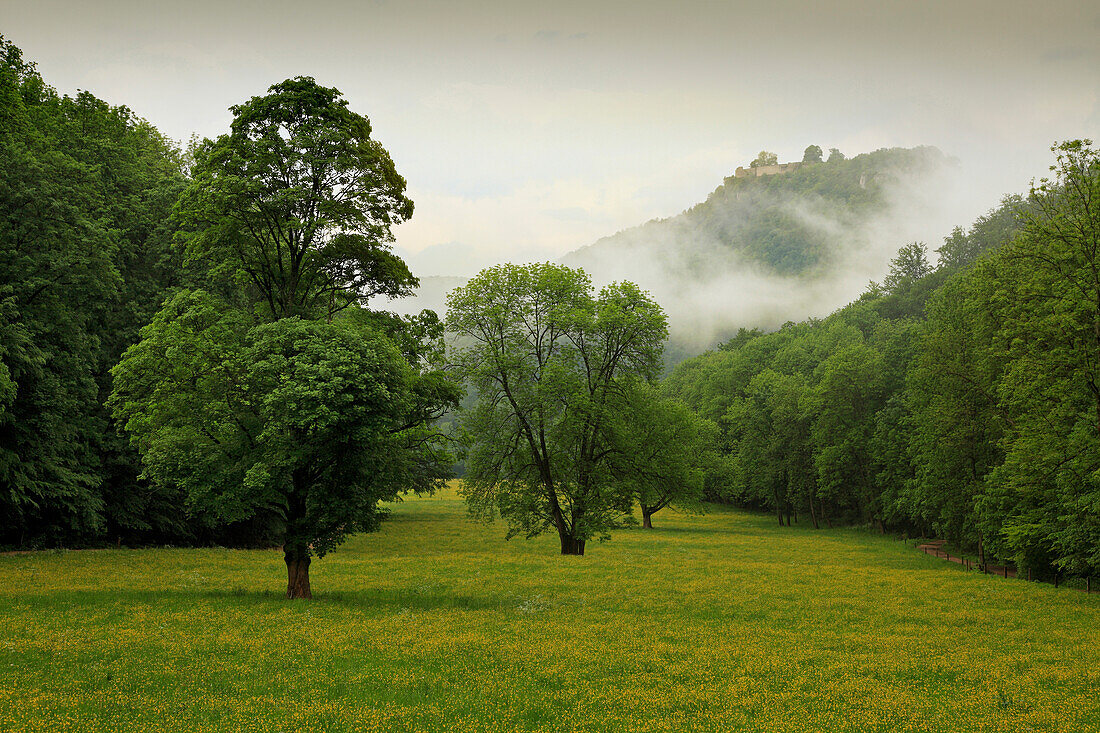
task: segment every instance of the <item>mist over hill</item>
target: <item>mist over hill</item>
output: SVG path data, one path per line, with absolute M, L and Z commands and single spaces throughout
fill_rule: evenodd
M 756 176 L 751 169 L 725 179 L 704 201 L 675 216 L 650 222 L 616 233 L 565 255 L 560 262 L 585 269 L 599 286 L 617 280 L 632 280 L 650 292 L 669 313 L 671 352 L 692 353 L 706 348 L 743 327 L 776 328 L 785 321 L 825 315 L 858 295 L 871 279 L 882 278 L 895 251 L 910 241 L 925 241 L 934 249 L 953 226 L 972 217 L 975 211 L 965 201 L 954 160 L 932 147 L 884 149 L 847 159 L 797 166 L 780 173 Z M 466 280 L 456 277 L 424 277 L 415 298 L 390 304 L 402 313 L 428 308 L 443 312 L 446 293 Z

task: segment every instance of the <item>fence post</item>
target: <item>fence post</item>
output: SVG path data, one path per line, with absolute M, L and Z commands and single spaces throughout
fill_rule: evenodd
M 1090 594 L 1091 592 L 1091 578 L 1090 576 L 1086 576 L 1086 594 Z
M 1008 568 L 1007 567 L 1007 561 L 1006 563 L 1003 567 L 1003 577 L 1006 578 L 1008 577 L 1007 572 Z

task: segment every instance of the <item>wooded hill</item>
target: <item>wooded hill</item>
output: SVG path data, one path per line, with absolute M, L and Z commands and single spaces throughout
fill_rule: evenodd
M 717 271 L 751 265 L 771 274 L 783 276 L 818 276 L 837 263 L 837 254 L 853 245 L 851 233 L 876 216 L 886 213 L 888 187 L 905 180 L 917 179 L 942 169 L 949 161 L 936 147 L 882 149 L 848 159 L 808 164 L 786 173 L 755 177 L 729 177 L 704 201 L 671 218 L 655 220 L 601 239 L 562 258 L 563 263 L 591 272 L 600 280 L 629 276 L 640 257 L 650 260 L 671 278 L 706 280 Z

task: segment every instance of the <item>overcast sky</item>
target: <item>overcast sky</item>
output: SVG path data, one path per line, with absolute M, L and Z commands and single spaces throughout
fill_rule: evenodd
M 450 2 L 319 0 L 309 2 L 0 0 L 0 31 L 35 61 L 46 80 L 65 94 L 84 88 L 113 103 L 128 105 L 171 137 L 213 136 L 228 130 L 230 107 L 293 75 L 309 75 L 344 92 L 354 110 L 371 117 L 375 135 L 390 151 L 417 207 L 414 219 L 397 230 L 397 243 L 419 274 L 469 274 L 492 262 L 551 258 L 625 227 L 677 213 L 705 196 L 762 148 L 777 152 L 781 160 L 797 160 L 811 143 L 853 154 L 887 146 L 934 145 L 961 159 L 975 215 L 995 204 L 1001 193 L 1024 191 L 1030 178 L 1045 173 L 1054 140 L 1100 136 L 1100 8 L 1094 0 L 905 2 L 702 2 Z

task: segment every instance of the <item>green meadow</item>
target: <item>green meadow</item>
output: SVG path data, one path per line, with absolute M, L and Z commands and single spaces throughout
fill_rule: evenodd
M 381 532 L 356 538 L 311 567 L 315 601 L 286 601 L 283 556 L 276 550 L 173 549 L 54 552 L 0 556 L 0 731 L 720 731 L 1100 731 L 1100 595 L 968 572 L 891 538 L 849 530 L 780 529 L 771 517 L 718 509 L 702 517 L 662 511 L 653 530 L 622 530 L 583 557 L 560 557 L 557 537 L 504 541 L 504 526 L 473 523 L 455 492 L 397 503 Z

